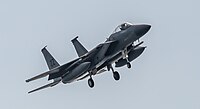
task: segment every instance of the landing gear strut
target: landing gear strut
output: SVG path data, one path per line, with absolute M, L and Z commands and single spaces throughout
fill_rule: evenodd
M 116 81 L 120 79 L 120 76 L 118 72 L 116 70 L 115 72 L 112 66 L 112 64 L 111 66 L 110 64 L 109 69 L 111 69 L 113 73 L 113 77 Z
M 127 56 L 128 53 L 126 48 L 122 53 L 123 60 L 124 59 L 126 59 L 128 69 L 129 68 L 131 68 L 131 65 L 128 59 L 128 54 Z

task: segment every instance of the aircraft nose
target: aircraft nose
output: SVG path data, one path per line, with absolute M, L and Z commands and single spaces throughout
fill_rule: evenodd
M 135 29 L 134 27 L 135 30 L 134 30 L 137 36 L 141 36 L 140 37 L 147 33 L 149 31 L 151 27 L 151 25 L 147 25 L 146 24 L 142 25 L 135 25 Z

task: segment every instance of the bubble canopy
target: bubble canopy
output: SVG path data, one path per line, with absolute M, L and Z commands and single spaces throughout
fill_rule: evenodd
M 133 24 L 126 22 L 124 23 L 123 23 L 117 26 L 113 32 L 114 33 L 124 30 L 125 30 L 131 26 L 133 25 Z

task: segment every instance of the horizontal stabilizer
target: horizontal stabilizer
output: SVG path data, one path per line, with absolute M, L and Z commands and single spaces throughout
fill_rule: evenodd
M 26 80 L 26 82 L 28 82 L 42 78 L 48 76 L 50 74 L 59 72 L 59 69 L 55 69 L 57 68 L 53 69 L 49 71 L 43 73 L 31 78 Z
M 45 77 L 50 73 L 46 72 L 44 73 L 43 73 L 34 77 L 31 78 L 26 80 L 26 82 L 28 82 L 38 79 Z
M 61 81 L 57 81 L 53 82 L 38 88 L 30 91 L 27 93 L 31 93 L 45 88 L 51 87 L 56 85 Z
M 53 75 L 50 74 L 58 73 L 63 70 L 67 68 L 72 64 L 80 59 L 81 58 L 76 58 L 78 59 L 75 59 L 61 66 L 59 66 L 50 70 L 38 75 L 26 80 L 26 82 L 28 82 L 39 79 L 45 77 L 49 75 L 49 80 L 52 79 L 56 78 L 51 76 Z

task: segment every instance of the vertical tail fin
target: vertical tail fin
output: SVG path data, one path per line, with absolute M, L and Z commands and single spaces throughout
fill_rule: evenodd
M 46 45 L 41 51 L 43 54 L 49 69 L 51 70 L 52 69 L 56 67 L 61 66 L 59 64 L 54 58 L 48 51 L 46 48 Z
M 84 46 L 77 40 L 78 36 L 76 37 L 75 38 L 71 40 L 74 46 L 79 57 L 80 57 L 87 53 L 88 52 Z

